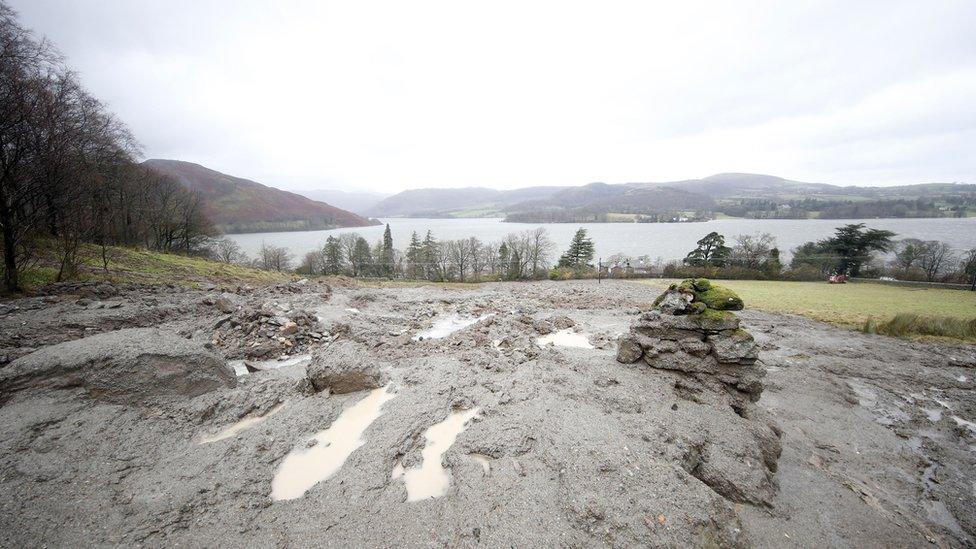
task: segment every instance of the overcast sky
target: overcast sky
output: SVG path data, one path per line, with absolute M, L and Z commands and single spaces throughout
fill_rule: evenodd
M 406 1 L 10 0 L 25 24 L 57 43 L 90 90 L 131 126 L 149 157 L 182 159 L 283 188 L 397 191 L 414 187 L 518 186 L 677 180 L 733 171 L 767 173 L 804 181 L 878 185 L 940 181 L 976 182 L 976 1 L 791 1 L 655 2 Z

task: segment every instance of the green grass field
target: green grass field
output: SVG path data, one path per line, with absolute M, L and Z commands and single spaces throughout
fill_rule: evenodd
M 284 281 L 290 279 L 290 275 L 212 261 L 205 259 L 124 247 L 108 247 L 108 270 L 103 269 L 100 247 L 82 244 L 78 257 L 78 272 L 69 280 L 102 280 L 114 282 L 134 282 L 152 284 L 165 284 L 169 283 L 192 287 L 201 282 L 216 282 L 262 284 Z M 43 253 L 40 264 L 21 273 L 23 284 L 29 288 L 53 282 L 57 275 L 56 263 L 49 253 Z
M 930 316 L 940 316 L 968 320 L 976 318 L 976 292 L 956 290 L 906 287 L 872 283 L 853 283 L 832 285 L 822 282 L 750 281 L 724 280 L 718 282 L 736 291 L 744 301 L 747 307 L 770 311 L 796 314 L 847 327 L 859 328 L 870 318 L 878 320 L 888 320 L 899 314 L 914 314 Z M 637 281 L 662 291 L 677 280 L 657 279 L 648 279 Z
M 487 207 L 485 208 L 477 208 L 461 210 L 457 210 L 449 212 L 450 217 L 457 218 L 473 218 L 496 217 L 503 217 L 505 216 L 504 212 L 496 208 Z
M 637 219 L 637 214 L 627 213 L 623 213 L 607 212 L 607 222 L 633 222 Z

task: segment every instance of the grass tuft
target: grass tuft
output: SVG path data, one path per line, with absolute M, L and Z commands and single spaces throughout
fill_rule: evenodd
M 904 338 L 921 337 L 941 337 L 969 341 L 976 341 L 976 318 L 968 319 L 940 316 L 929 316 L 910 313 L 902 313 L 884 321 L 879 321 L 873 318 L 867 318 L 860 330 L 865 333 L 878 334 Z

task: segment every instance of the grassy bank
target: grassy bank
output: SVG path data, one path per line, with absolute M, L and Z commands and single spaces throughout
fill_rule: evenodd
M 186 286 L 194 286 L 202 282 L 215 283 L 237 283 L 266 284 L 290 279 L 289 275 L 212 261 L 205 259 L 131 248 L 109 247 L 107 251 L 108 265 L 104 268 L 100 247 L 84 244 L 79 252 L 76 272 L 68 279 L 75 281 L 90 281 L 131 282 L 151 284 L 178 284 Z M 56 281 L 58 271 L 54 259 L 44 254 L 35 266 L 25 270 L 22 274 L 23 284 L 29 288 Z
M 900 315 L 952 319 L 964 324 L 976 318 L 976 292 L 944 289 L 901 287 L 871 283 L 854 283 L 831 285 L 823 282 L 749 281 L 719 281 L 736 291 L 744 300 L 747 307 L 776 312 L 791 313 L 851 328 L 863 329 L 870 319 L 872 326 L 883 326 Z M 914 322 L 914 331 L 904 317 L 890 328 L 875 328 L 868 331 L 908 337 L 915 335 L 937 335 L 927 333 L 920 327 L 924 323 Z M 662 291 L 676 280 L 648 279 L 637 281 Z M 949 335 L 945 336 L 968 341 L 976 340 L 964 336 L 966 332 L 959 332 L 963 337 Z M 956 324 L 949 319 L 937 322 L 947 326 Z

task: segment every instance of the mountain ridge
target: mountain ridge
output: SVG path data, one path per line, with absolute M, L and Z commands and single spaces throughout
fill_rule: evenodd
M 592 183 L 580 186 L 528 187 L 505 191 L 481 187 L 467 187 L 448 189 L 412 189 L 387 197 L 370 210 L 370 214 L 392 217 L 465 217 L 482 210 L 515 221 L 543 221 L 559 217 L 568 221 L 601 220 L 613 213 L 643 216 L 652 219 L 680 218 L 691 212 L 715 211 L 735 216 L 756 217 L 784 217 L 819 216 L 812 208 L 825 208 L 828 215 L 857 214 L 858 210 L 871 217 L 915 217 L 942 216 L 943 208 L 956 207 L 964 216 L 969 211 L 976 212 L 976 184 L 930 183 L 886 187 L 846 186 L 795 181 L 773 175 L 727 172 L 701 178 L 666 182 Z M 896 203 L 925 198 L 932 203 L 924 209 Z M 534 198 L 515 200 L 533 193 Z M 806 201 L 796 210 L 797 201 Z M 858 202 L 870 207 L 858 208 Z

